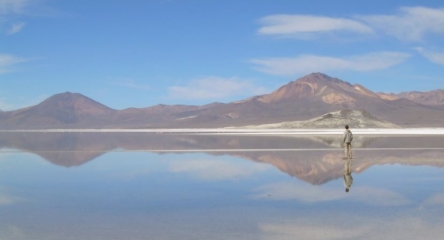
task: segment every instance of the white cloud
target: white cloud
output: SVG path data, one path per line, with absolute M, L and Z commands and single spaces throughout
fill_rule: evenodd
M 30 60 L 28 59 L 23 58 L 8 54 L 0 54 L 0 74 L 5 73 L 10 71 L 10 69 L 9 67 L 16 64 L 28 61 Z
M 261 18 L 259 21 L 261 25 L 257 32 L 263 35 L 272 35 L 305 38 L 311 38 L 322 34 L 342 31 L 341 33 L 348 32 L 360 34 L 367 34 L 378 33 L 395 37 L 401 40 L 412 41 L 422 41 L 427 34 L 444 34 L 444 8 L 419 7 L 400 7 L 397 14 L 381 15 L 359 15 L 349 18 L 335 18 L 326 16 L 304 15 L 287 15 L 283 14 L 279 15 L 272 15 Z
M 179 99 L 183 98 L 190 99 L 219 99 L 227 97 L 242 95 L 253 95 L 262 94 L 268 92 L 266 88 L 255 86 L 252 82 L 235 77 L 230 78 L 212 77 L 203 78 L 191 81 L 188 85 L 184 86 L 173 86 L 169 88 L 169 94 L 171 98 Z
M 411 7 L 402 7 L 397 15 L 378 15 L 358 16 L 357 18 L 368 23 L 372 27 L 381 31 L 386 34 L 393 36 L 401 40 L 418 41 L 422 40 L 428 33 L 440 34 L 444 34 L 444 8 Z
M 140 90 L 150 90 L 150 86 L 147 84 L 142 84 L 135 82 L 136 81 L 125 79 L 127 80 L 119 81 L 121 82 L 116 82 L 115 85 L 118 85 L 123 87 L 135 89 Z
M 182 160 L 180 161 L 175 161 L 170 164 L 170 171 L 177 173 L 188 173 L 200 179 L 211 181 L 230 180 L 234 180 L 248 177 L 252 175 L 269 169 L 269 166 L 265 165 L 257 165 L 257 164 L 246 167 L 242 164 L 236 164 L 236 163 L 218 160 L 214 160 L 210 161 L 206 160 Z
M 282 14 L 280 15 L 271 15 L 260 19 L 260 22 L 263 26 L 259 28 L 258 32 L 259 34 L 272 35 L 303 36 L 303 37 L 307 36 L 306 34 L 322 33 L 334 31 L 348 31 L 360 33 L 372 33 L 372 29 L 359 21 L 343 18 L 334 18 L 321 16 L 303 15 L 286 15 Z
M 20 23 L 16 23 L 12 24 L 10 28 L 7 32 L 8 35 L 12 35 L 17 33 L 21 31 L 24 27 L 27 24 L 24 22 L 18 22 Z
M 259 71 L 270 74 L 275 75 L 289 76 L 314 72 L 321 72 L 333 70 L 371 71 L 376 70 L 385 69 L 398 64 L 406 60 L 409 56 L 409 54 L 397 52 L 377 52 L 363 55 L 357 55 L 343 58 L 335 57 L 311 55 L 302 55 L 291 58 L 274 58 L 254 59 L 250 61 L 258 66 L 255 68 Z
M 426 50 L 420 47 L 416 48 L 416 50 L 422 55 L 430 61 L 437 64 L 442 65 L 444 65 L 444 52 L 434 52 Z

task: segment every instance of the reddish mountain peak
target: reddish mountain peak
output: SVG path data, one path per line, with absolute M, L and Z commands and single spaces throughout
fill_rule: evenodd
M 322 83 L 325 84 L 331 83 L 340 84 L 347 84 L 351 86 L 351 84 L 347 82 L 341 80 L 337 78 L 334 78 L 322 73 L 318 72 L 316 73 L 312 73 L 303 77 L 298 79 L 299 80 L 294 81 L 295 83 L 300 82 Z
M 285 101 L 293 99 L 302 99 L 314 97 L 330 104 L 341 104 L 354 102 L 354 95 L 364 95 L 369 96 L 372 92 L 364 88 L 367 92 L 366 94 L 358 90 L 351 84 L 345 81 L 320 73 L 312 73 L 287 84 L 270 94 L 262 96 L 259 100 L 265 102 L 274 102 Z
M 92 101 L 95 101 L 81 94 L 67 91 L 68 92 L 56 94 L 52 96 L 45 100 L 46 101 L 73 101 L 83 99 L 88 99 Z

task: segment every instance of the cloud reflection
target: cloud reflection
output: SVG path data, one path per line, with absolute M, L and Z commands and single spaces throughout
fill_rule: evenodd
M 14 204 L 23 200 L 22 198 L 14 196 L 8 193 L 7 194 L 7 189 L 1 186 L 0 187 L 0 206 L 2 206 Z
M 298 200 L 302 202 L 306 202 L 311 203 L 337 200 L 345 197 L 344 193 L 332 189 L 324 188 L 320 186 L 311 186 L 307 184 L 299 184 L 291 182 L 286 182 L 282 183 L 278 183 L 266 185 L 258 188 L 256 190 L 257 193 L 252 197 L 257 198 L 265 198 L 275 200 Z
M 361 202 L 369 205 L 389 207 L 390 206 L 403 206 L 411 203 L 411 201 L 406 198 L 402 195 L 392 191 L 385 189 L 369 187 L 361 187 L 359 188 L 355 188 L 354 190 L 356 193 L 355 199 Z
M 392 191 L 384 189 L 369 187 L 358 187 L 353 189 L 352 194 L 345 194 L 342 188 L 339 189 L 319 186 L 312 186 L 305 184 L 290 182 L 285 182 L 281 183 L 276 183 L 263 186 L 256 189 L 253 198 L 259 199 L 280 200 L 296 200 L 307 203 L 328 202 L 346 198 L 351 201 L 360 202 L 369 205 L 386 207 L 387 206 L 401 206 L 409 204 L 411 201 L 407 199 L 402 195 Z
M 320 239 L 325 240 L 348 239 L 406 239 L 442 239 L 444 232 L 442 225 L 444 221 L 440 220 L 436 222 L 430 221 L 426 221 L 418 217 L 406 216 L 394 220 L 386 219 L 382 217 L 371 218 L 367 217 L 356 218 L 348 216 L 337 216 L 338 221 L 335 223 L 330 223 L 325 221 L 310 219 L 304 219 L 304 223 L 298 221 L 282 223 L 272 223 L 260 224 L 259 227 L 264 235 L 263 239 L 277 240 L 292 239 L 309 239 L 313 240 Z
M 9 226 L 1 227 L 0 228 L 0 239 L 30 239 L 26 237 L 25 236 L 24 231 L 20 228 L 18 226 L 10 225 Z
M 424 201 L 424 204 L 429 205 L 444 205 L 444 193 L 439 193 L 441 194 L 437 194 L 432 196 Z
M 318 239 L 326 240 L 345 239 L 360 239 L 371 232 L 371 228 L 367 226 L 364 226 L 356 228 L 344 228 L 336 226 L 316 226 L 304 224 L 296 224 L 287 223 L 283 224 L 265 224 L 260 226 L 260 228 L 265 234 L 264 239 L 282 240 L 287 239 L 295 239 L 295 235 L 299 239 L 309 239 L 313 240 Z
M 0 193 L 0 206 L 8 205 L 16 203 L 22 200 L 22 199 L 17 197 L 6 194 Z
M 261 164 L 248 164 L 248 166 L 244 166 L 247 164 L 240 162 L 232 162 L 220 160 L 215 160 L 201 159 L 199 160 L 185 160 L 175 161 L 171 162 L 169 168 L 170 172 L 177 173 L 187 173 L 200 179 L 209 181 L 232 180 L 249 177 L 257 173 L 265 171 L 271 167 Z

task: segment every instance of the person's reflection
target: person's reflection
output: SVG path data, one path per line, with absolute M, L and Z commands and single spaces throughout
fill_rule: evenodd
M 345 162 L 344 168 L 344 172 L 343 181 L 345 189 L 345 192 L 349 192 L 349 188 L 350 190 L 352 183 L 353 185 L 353 178 L 351 174 L 352 172 L 352 159 L 346 159 Z

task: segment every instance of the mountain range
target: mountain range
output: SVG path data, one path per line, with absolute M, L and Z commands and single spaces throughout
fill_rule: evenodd
M 80 128 L 177 128 L 222 127 L 256 125 L 296 121 L 305 121 L 322 116 L 329 113 L 346 109 L 364 111 L 368 112 L 370 117 L 403 127 L 444 127 L 444 90 L 436 90 L 428 92 L 388 93 L 376 93 L 358 84 L 353 85 L 345 81 L 319 73 L 313 73 L 291 82 L 268 94 L 251 97 L 243 100 L 227 103 L 213 103 L 201 106 L 179 105 L 159 105 L 143 108 L 130 108 L 119 110 L 110 108 L 81 94 L 68 92 L 54 95 L 34 106 L 11 111 L 0 111 L 0 129 L 7 129 Z

